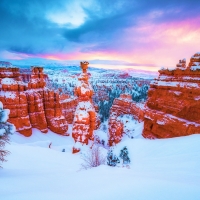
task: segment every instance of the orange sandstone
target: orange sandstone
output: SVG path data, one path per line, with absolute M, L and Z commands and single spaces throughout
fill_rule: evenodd
M 19 68 L 9 67 L 0 67 L 0 100 L 4 105 L 5 108 L 10 109 L 10 115 L 8 121 L 14 124 L 16 128 L 16 130 L 25 136 L 30 136 L 32 133 L 32 128 L 37 128 L 46 134 L 48 128 L 53 131 L 60 134 L 65 134 L 68 128 L 67 122 L 62 114 L 61 106 L 58 94 L 44 87 L 46 84 L 45 80 L 46 76 L 43 72 L 43 68 L 39 67 L 33 66 L 30 74 L 20 74 Z
M 157 79 L 151 83 L 150 88 L 148 93 L 147 108 L 145 112 L 143 136 L 147 138 L 167 138 L 190 135 L 191 134 L 200 133 L 200 52 L 191 57 L 188 67 L 186 67 L 186 63 L 185 59 L 179 61 L 176 68 L 171 70 L 167 69 L 163 69 L 159 71 L 160 75 Z
M 93 90 L 88 80 L 89 79 L 87 71 L 88 66 L 89 62 L 81 62 L 80 64 L 82 69 L 82 73 L 79 75 L 77 85 L 75 88 L 74 92 L 78 99 L 78 104 L 76 108 L 73 124 L 72 135 L 75 141 L 75 145 L 73 148 L 72 152 L 75 153 L 80 151 L 80 148 L 76 146 L 82 144 L 84 144 L 88 145 L 89 140 L 93 141 L 94 139 L 93 132 L 97 127 L 97 115 L 95 111 L 95 108 L 92 101 Z

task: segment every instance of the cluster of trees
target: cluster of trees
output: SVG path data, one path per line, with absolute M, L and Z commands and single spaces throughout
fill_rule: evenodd
M 11 134 L 15 132 L 15 128 L 14 125 L 13 125 L 8 122 L 7 122 L 9 114 L 9 110 L 5 109 L 3 109 L 3 105 L 0 101 L 0 161 L 1 163 L 6 161 L 5 157 L 9 154 L 9 151 L 8 151 L 4 149 L 5 145 L 9 140 L 9 134 Z M 1 164 L 0 166 L 1 168 Z
M 94 145 L 93 147 L 84 154 L 83 153 L 81 157 L 83 161 L 83 162 L 81 165 L 81 169 L 85 169 L 86 170 L 91 168 L 101 166 L 99 165 L 104 165 L 106 161 L 106 157 L 102 154 L 99 146 L 98 145 Z M 112 150 L 109 150 L 107 154 L 107 165 L 110 166 L 114 167 L 118 164 L 119 164 L 121 159 L 123 166 L 126 166 L 130 164 L 130 159 L 128 155 L 129 153 L 127 148 L 125 145 L 120 151 L 119 157 L 118 157 L 114 154 Z
M 114 99 L 119 97 L 120 95 L 124 93 L 129 94 L 132 96 L 133 101 L 138 102 L 142 102 L 146 101 L 147 97 L 147 93 L 149 88 L 149 85 L 148 84 L 144 84 L 140 86 L 136 83 L 133 86 L 133 88 L 128 88 L 128 87 L 124 90 L 122 90 L 118 87 L 116 86 L 115 88 L 114 86 L 112 90 L 107 89 L 108 99 L 106 100 L 99 100 L 101 101 L 95 100 L 98 101 L 94 103 L 97 103 L 99 107 L 99 111 L 101 122 L 102 122 L 106 121 L 109 117 L 109 113 L 110 109 L 113 104 Z
M 108 151 L 107 160 L 107 165 L 115 167 L 119 162 L 120 164 L 120 158 L 122 161 L 123 165 L 127 165 L 131 163 L 129 162 L 131 162 L 129 157 L 128 155 L 129 153 L 127 148 L 126 146 L 120 151 L 119 158 L 114 154 L 112 150 L 110 150 Z

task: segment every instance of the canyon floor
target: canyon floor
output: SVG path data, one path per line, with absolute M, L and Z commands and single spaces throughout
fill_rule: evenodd
M 3 164 L 3 169 L 0 170 L 0 192 L 2 200 L 69 200 L 106 200 L 108 199 L 123 200 L 155 200 L 164 200 L 168 199 L 175 200 L 200 200 L 200 135 L 194 135 L 170 139 L 161 139 L 153 140 L 143 139 L 140 135 L 142 130 L 140 126 L 136 131 L 138 136 L 133 139 L 124 138 L 122 142 L 113 149 L 117 155 L 122 147 L 127 146 L 131 163 L 128 167 L 124 167 L 120 164 L 116 167 L 111 167 L 104 165 L 86 170 L 81 169 L 81 163 L 83 163 L 81 157 L 87 148 L 83 149 L 82 153 L 72 154 L 71 152 L 74 142 L 71 137 L 57 135 L 51 132 L 44 134 L 35 129 L 32 136 L 27 138 L 17 133 L 11 136 L 11 141 L 7 148 L 11 153 L 7 158 L 8 162 Z M 106 154 L 106 150 L 102 148 L 102 152 Z M 71 133 L 71 125 L 68 132 Z M 48 146 L 51 142 L 51 148 Z M 61 151 L 65 148 L 65 152 Z

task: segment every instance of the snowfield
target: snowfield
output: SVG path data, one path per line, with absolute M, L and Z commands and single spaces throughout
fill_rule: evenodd
M 129 167 L 123 167 L 121 163 L 116 167 L 110 167 L 106 165 L 86 170 L 81 170 L 81 165 L 82 161 L 80 153 L 73 155 L 71 151 L 74 142 L 71 137 L 57 135 L 49 131 L 46 135 L 36 129 L 34 129 L 34 134 L 29 139 L 17 133 L 11 136 L 11 143 L 6 147 L 11 153 L 7 158 L 9 162 L 3 163 L 3 169 L 0 170 L 0 199 L 3 200 L 113 200 L 200 200 L 200 135 L 194 135 L 170 139 L 149 140 L 139 137 L 132 139 L 127 138 L 114 148 L 114 152 L 118 155 L 120 150 L 125 146 L 127 146 L 131 163 Z M 71 125 L 68 132 L 71 133 Z M 141 131 L 140 127 L 135 129 Z M 61 151 L 65 148 L 65 152 Z

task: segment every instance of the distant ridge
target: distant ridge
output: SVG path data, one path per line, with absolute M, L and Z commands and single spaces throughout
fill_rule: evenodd
M 9 62 L 5 61 L 0 61 L 0 67 L 11 67 L 13 65 Z

